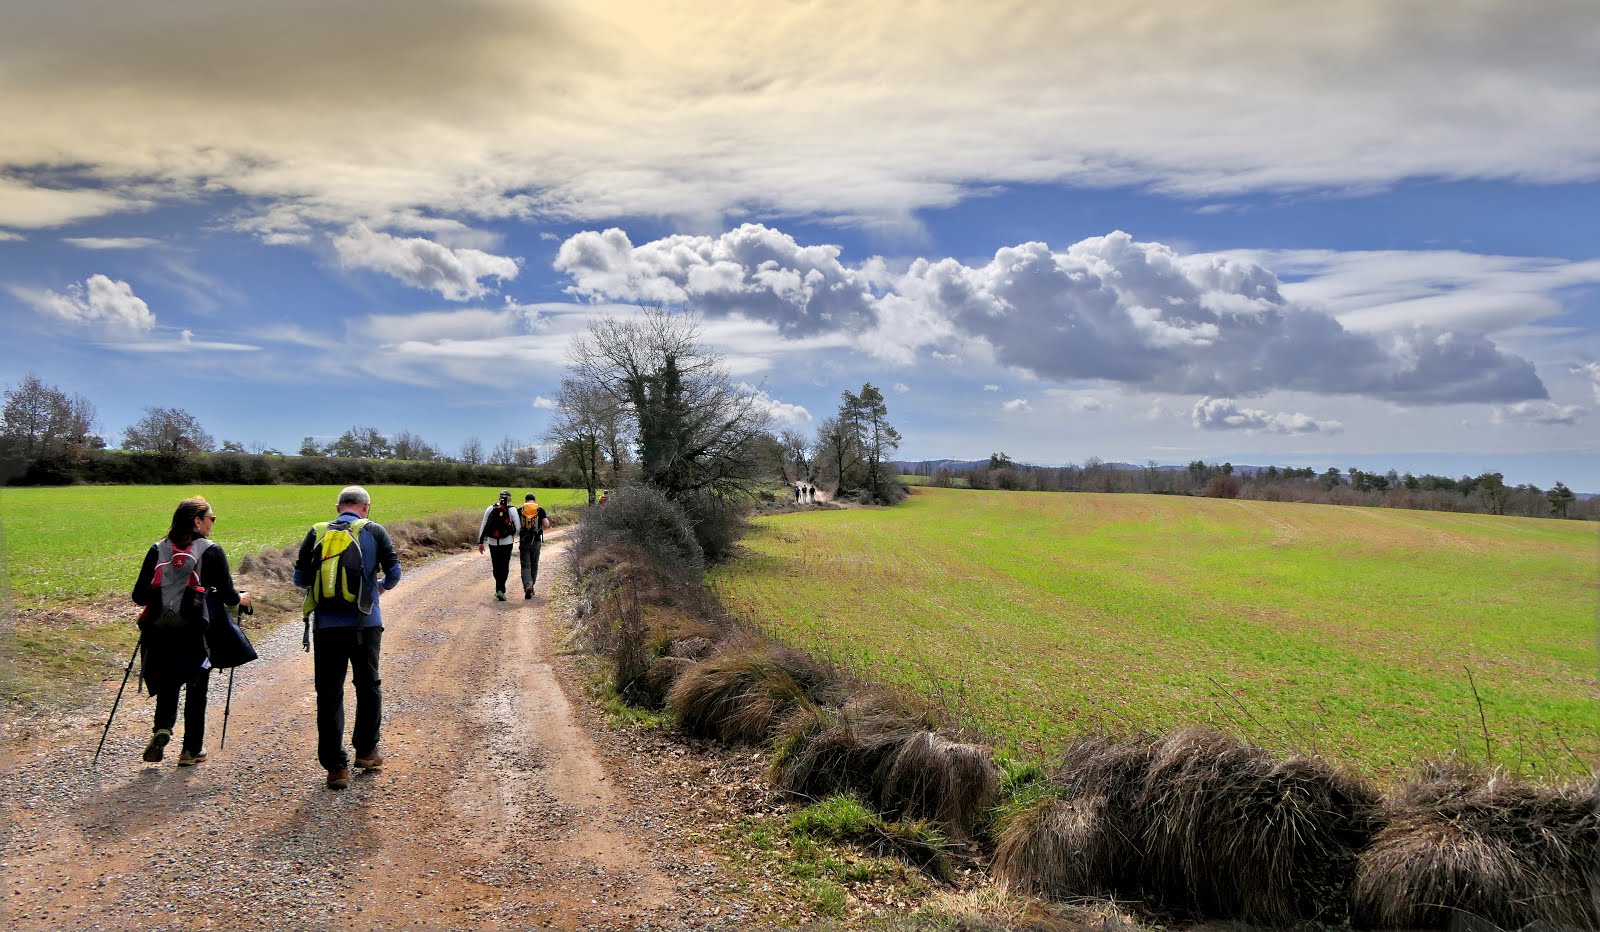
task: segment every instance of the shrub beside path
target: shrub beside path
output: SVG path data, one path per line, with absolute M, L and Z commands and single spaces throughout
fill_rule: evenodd
M 226 675 L 212 677 L 207 738 L 210 761 L 193 768 L 175 767 L 175 743 L 161 765 L 141 762 L 154 702 L 127 691 L 96 773 L 88 767 L 113 694 L 10 748 L 3 796 L 7 817 L 0 862 L 7 929 L 527 927 L 644 929 L 738 927 L 749 917 L 708 848 L 688 840 L 694 820 L 669 762 L 640 761 L 613 740 L 593 737 L 595 710 L 567 695 L 577 681 L 553 643 L 556 610 L 546 610 L 545 592 L 564 562 L 564 543 L 547 543 L 539 599 L 495 603 L 486 558 L 467 552 L 420 566 L 385 600 L 383 772 L 355 775 L 348 791 L 328 791 L 316 762 L 311 656 L 301 651 L 298 617 L 254 634 L 262 657 L 236 674 L 227 748 L 219 749 Z

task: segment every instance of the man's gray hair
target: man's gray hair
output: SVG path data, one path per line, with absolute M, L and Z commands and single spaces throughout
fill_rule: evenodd
M 336 504 L 343 506 L 347 504 L 364 505 L 370 504 L 370 495 L 362 486 L 350 486 L 341 491 Z

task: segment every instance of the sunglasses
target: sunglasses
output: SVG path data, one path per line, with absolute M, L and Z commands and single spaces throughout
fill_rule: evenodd
M 217 519 L 217 515 L 214 513 L 207 513 L 209 514 L 201 515 L 202 519 L 214 521 Z

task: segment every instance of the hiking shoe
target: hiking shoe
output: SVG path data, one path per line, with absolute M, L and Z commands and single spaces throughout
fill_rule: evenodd
M 205 761 L 207 758 L 207 753 L 203 749 L 196 752 L 192 753 L 185 749 L 181 752 L 177 762 L 179 766 L 192 766 Z
M 383 757 L 376 750 L 369 755 L 365 756 L 359 755 L 355 757 L 354 762 L 355 767 L 366 770 L 376 771 L 381 769 L 385 762 Z
M 164 757 L 164 748 L 170 740 L 172 732 L 168 729 L 160 729 L 155 731 L 152 738 L 144 750 L 142 758 L 145 762 L 160 762 Z
M 534 592 L 533 588 L 529 587 L 525 587 L 525 592 L 524 599 L 532 599 Z
M 329 789 L 344 789 L 348 787 L 350 774 L 348 769 L 340 769 L 338 770 L 331 770 L 327 772 L 326 784 Z
M 496 590 L 496 599 L 499 601 L 507 601 L 507 596 L 504 590 Z

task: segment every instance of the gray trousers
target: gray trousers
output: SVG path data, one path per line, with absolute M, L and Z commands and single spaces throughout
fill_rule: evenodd
M 519 542 L 521 582 L 525 590 L 534 588 L 537 579 L 542 536 L 536 536 L 530 539 L 525 537 Z

